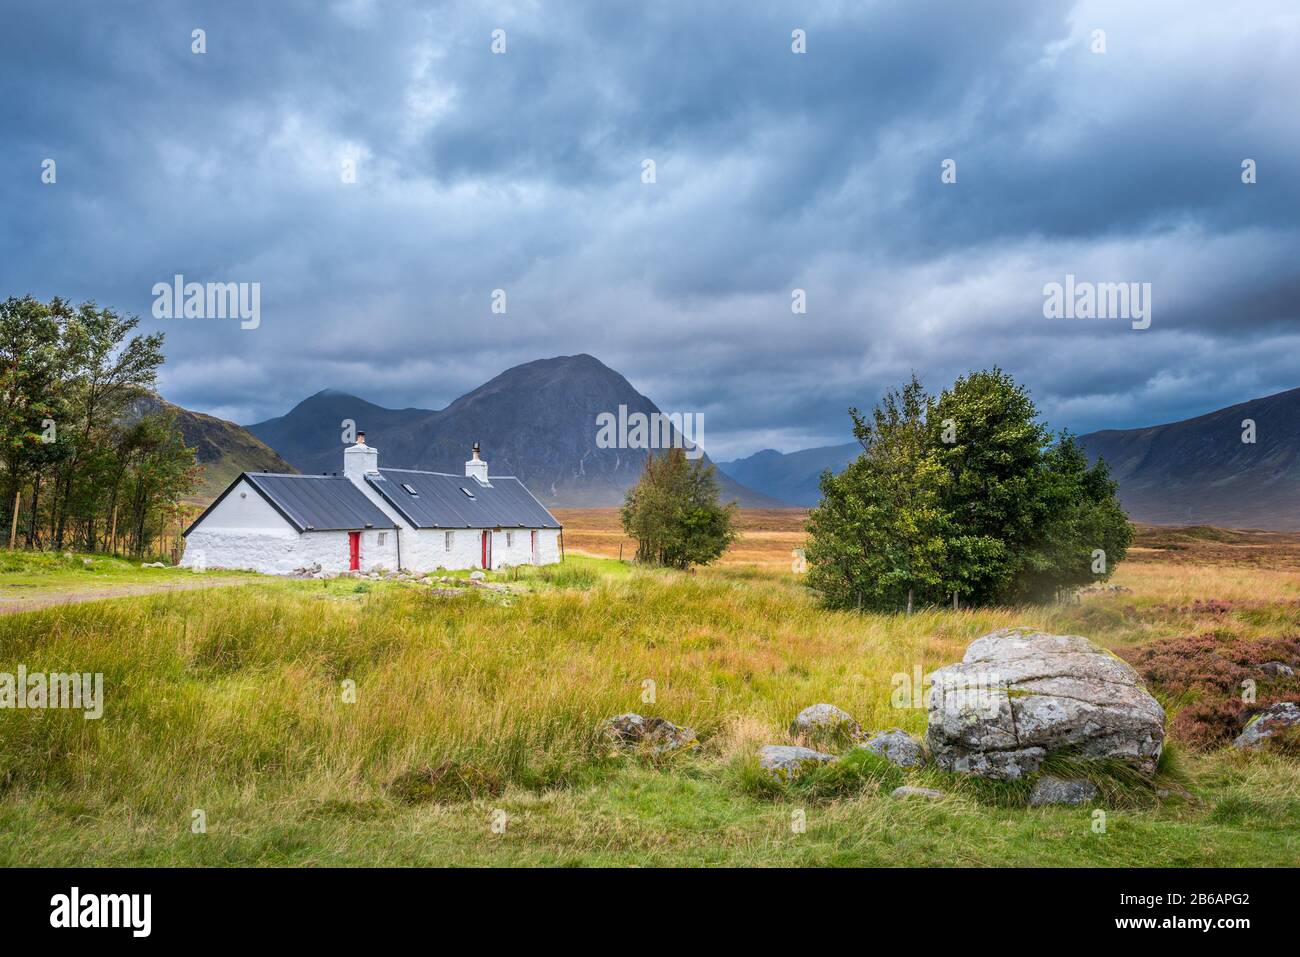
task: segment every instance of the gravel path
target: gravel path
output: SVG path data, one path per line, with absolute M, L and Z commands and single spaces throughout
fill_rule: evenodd
M 7 596 L 0 599 L 0 614 L 11 614 L 70 604 L 115 598 L 145 595 L 176 591 L 186 591 L 226 586 L 248 584 L 256 579 L 222 577 L 209 579 L 199 578 L 193 581 L 172 581 L 168 582 L 114 585 L 106 587 L 45 592 L 38 592 L 29 597 L 15 599 Z

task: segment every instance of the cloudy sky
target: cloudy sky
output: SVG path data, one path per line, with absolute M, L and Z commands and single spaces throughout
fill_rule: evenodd
M 847 405 L 867 405 L 914 369 L 936 390 L 968 369 L 1000 364 L 1028 385 L 1051 424 L 1079 431 L 1165 422 L 1300 385 L 1300 5 L 1293 0 L 1186 2 L 709 2 L 403 3 L 380 0 L 137 3 L 93 0 L 10 5 L 0 75 L 0 294 L 97 300 L 167 332 L 163 393 L 170 401 L 246 423 L 277 415 L 322 387 L 350 390 L 382 405 L 438 408 L 511 365 L 541 357 L 591 352 L 668 410 L 704 412 L 713 457 L 848 441 Z M 226 320 L 154 320 L 152 287 L 180 273 L 189 281 L 261 283 L 261 324 L 254 330 Z M 1120 320 L 1044 318 L 1043 287 L 1072 273 L 1081 281 L 1152 283 L 1151 328 Z M 807 313 L 791 312 L 793 289 L 806 290 Z M 493 289 L 506 290 L 506 314 L 491 312 Z M 1258 182 L 1242 183 L 1242 160 L 1254 159 Z M 793 30 L 806 31 L 806 54 L 792 52 Z M 205 30 L 206 53 L 192 53 L 194 29 Z M 955 161 L 956 183 L 941 182 L 944 160 Z M 41 182 L 44 160 L 55 160 L 56 182 Z M 504 30 L 505 53 L 493 53 L 493 30 Z

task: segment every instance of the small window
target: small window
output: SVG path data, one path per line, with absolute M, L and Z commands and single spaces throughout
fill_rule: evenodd
M 454 543 L 454 532 L 444 532 L 444 547 L 446 551 L 451 551 Z
M 377 545 L 381 547 L 385 546 L 387 533 L 385 532 L 379 532 L 377 538 Z
M 407 483 L 402 483 L 401 486 L 407 493 L 414 497 L 418 497 L 419 493 L 411 484 Z
M 474 493 L 467 488 L 461 486 L 461 491 L 469 498 L 472 500 L 476 499 Z
M 515 533 L 512 531 L 506 531 L 506 542 L 507 548 L 513 547 L 514 543 L 514 537 Z

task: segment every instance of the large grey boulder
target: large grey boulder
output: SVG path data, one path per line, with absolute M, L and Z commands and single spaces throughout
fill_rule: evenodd
M 858 737 L 861 733 L 860 725 L 850 714 L 834 705 L 826 703 L 818 703 L 805 708 L 796 716 L 789 729 L 791 735 L 796 738 L 802 738 L 814 741 L 840 739 L 847 740 Z
M 838 760 L 835 756 L 803 747 L 779 745 L 769 745 L 761 748 L 759 752 L 760 767 L 774 777 L 784 780 L 792 778 L 817 767 Z
M 1261 747 L 1272 737 L 1284 729 L 1300 725 L 1300 706 L 1292 702 L 1283 702 L 1271 706 L 1258 714 L 1249 721 L 1242 732 L 1232 743 L 1232 748 L 1253 750 Z
M 1147 774 L 1153 774 L 1164 744 L 1164 710 L 1142 686 L 1135 670 L 1125 662 L 1082 637 L 1041 633 L 1025 628 L 1002 629 L 975 640 L 967 649 L 962 662 L 934 672 L 928 703 L 927 743 L 936 764 L 944 769 L 1009 780 L 1037 771 L 1048 754 L 1057 752 L 1084 759 L 1118 759 Z
M 922 744 L 898 727 L 885 732 L 879 732 L 869 735 L 861 747 L 885 758 L 898 767 L 906 768 L 919 767 L 925 763 L 925 756 Z

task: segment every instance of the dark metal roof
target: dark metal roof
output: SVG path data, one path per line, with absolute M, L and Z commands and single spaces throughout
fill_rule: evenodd
M 560 524 L 517 478 L 506 476 L 491 476 L 489 485 L 482 485 L 474 478 L 449 474 L 399 469 L 379 469 L 379 475 L 367 474 L 367 480 L 390 504 L 416 528 L 561 528 Z M 414 496 L 402 486 L 408 485 L 415 490 Z M 463 489 L 473 494 L 472 499 Z
M 310 531 L 360 530 L 367 528 L 395 529 L 395 523 L 348 478 L 336 475 L 322 476 L 274 473 L 243 472 L 186 530 L 186 536 L 244 479 L 299 532 Z

